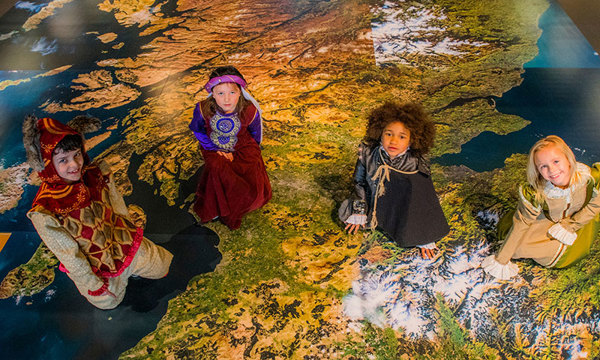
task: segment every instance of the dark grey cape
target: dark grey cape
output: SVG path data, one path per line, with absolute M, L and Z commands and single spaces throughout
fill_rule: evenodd
M 344 201 L 339 210 L 339 218 L 344 222 L 353 214 L 360 213 L 362 208 L 367 216 L 367 224 L 371 223 L 374 208 L 376 203 L 377 228 L 384 232 L 401 247 L 410 247 L 435 242 L 447 235 L 449 231 L 449 227 L 438 200 L 430 175 L 430 171 L 426 162 L 422 157 L 415 156 L 408 150 L 404 155 L 391 159 L 380 146 L 368 147 L 363 144 L 359 150 L 359 158 L 356 165 L 354 175 L 355 191 L 352 197 Z M 375 176 L 379 168 L 385 164 L 393 167 L 389 171 L 390 178 L 382 183 L 385 189 L 384 194 L 375 199 L 378 187 L 381 186 L 380 178 Z

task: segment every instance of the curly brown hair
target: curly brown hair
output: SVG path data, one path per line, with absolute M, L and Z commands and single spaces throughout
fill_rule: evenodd
M 387 101 L 382 105 L 372 110 L 368 117 L 368 121 L 366 134 L 363 140 L 367 145 L 372 146 L 380 143 L 383 130 L 389 123 L 396 122 L 401 122 L 410 132 L 410 147 L 412 152 L 417 155 L 424 155 L 428 153 L 434 144 L 435 134 L 435 125 L 429 118 L 423 107 L 415 103 L 406 103 L 402 104 L 391 101 Z

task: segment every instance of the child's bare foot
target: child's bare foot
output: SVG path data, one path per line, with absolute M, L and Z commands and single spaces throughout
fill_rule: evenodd
M 432 249 L 424 248 L 420 248 L 421 256 L 424 259 L 428 259 L 426 260 L 432 259 L 437 255 L 438 249 L 436 248 Z

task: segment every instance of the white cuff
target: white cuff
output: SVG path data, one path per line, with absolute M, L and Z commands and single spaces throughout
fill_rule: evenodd
M 549 228 L 548 233 L 551 237 L 557 240 L 566 245 L 572 245 L 577 238 L 577 234 L 569 231 L 563 227 L 559 222 Z
M 367 221 L 367 215 L 353 214 L 345 221 L 346 223 L 356 225 L 365 225 Z
M 507 264 L 503 265 L 496 261 L 495 255 L 491 255 L 482 260 L 481 266 L 485 272 L 499 279 L 503 280 L 507 280 L 517 275 L 519 270 L 517 265 L 509 261 Z
M 431 242 L 426 244 L 421 245 L 417 245 L 418 248 L 421 248 L 433 250 L 439 249 L 438 248 L 435 242 Z

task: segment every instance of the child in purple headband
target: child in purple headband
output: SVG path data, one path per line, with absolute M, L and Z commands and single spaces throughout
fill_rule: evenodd
M 232 230 L 240 227 L 242 218 L 246 214 L 261 207 L 271 199 L 271 188 L 259 145 L 262 140 L 262 120 L 260 107 L 256 101 L 246 90 L 246 81 L 238 70 L 232 66 L 222 66 L 212 71 L 205 87 L 210 96 L 196 105 L 189 127 L 198 140 L 205 164 L 199 180 L 193 212 L 200 224 L 218 218 Z

